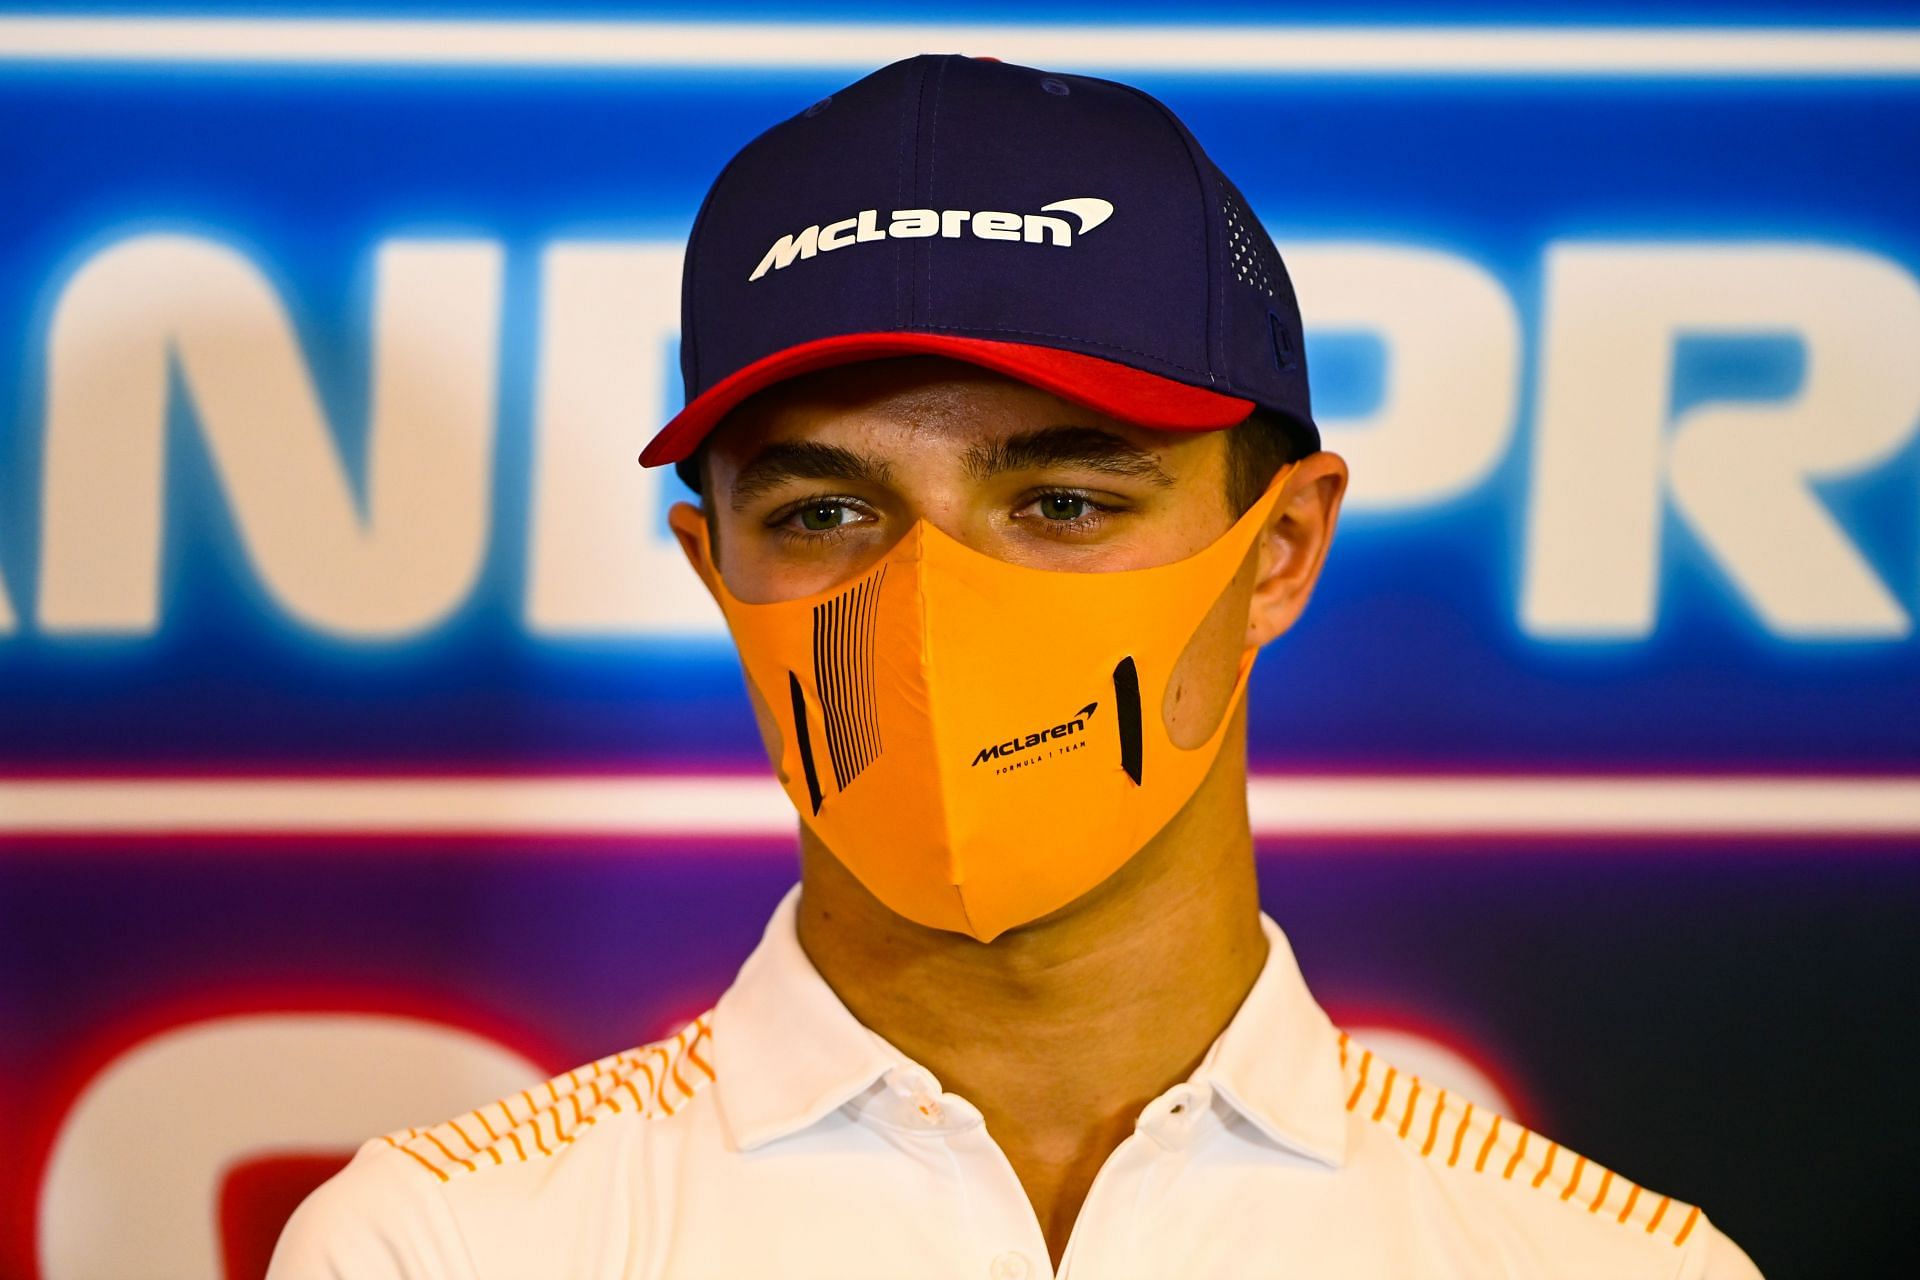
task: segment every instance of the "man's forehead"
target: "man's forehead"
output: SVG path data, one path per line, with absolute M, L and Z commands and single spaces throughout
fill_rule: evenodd
M 936 448 L 978 471 L 1004 470 L 1015 460 L 1028 464 L 1131 455 L 1162 456 L 1194 441 L 1194 433 L 1162 431 L 1135 426 L 993 371 L 937 356 L 868 361 L 806 374 L 768 389 L 732 411 L 708 440 L 713 455 L 724 466 L 744 469 L 769 451 L 793 454 L 791 446 L 822 445 L 882 457 L 906 449 Z

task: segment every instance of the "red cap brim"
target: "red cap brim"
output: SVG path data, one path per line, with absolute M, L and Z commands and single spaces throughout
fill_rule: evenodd
M 837 335 L 792 346 L 755 361 L 706 390 L 667 423 L 638 457 L 648 467 L 678 462 L 691 455 L 725 414 L 756 392 L 781 381 L 811 371 L 868 359 L 914 354 L 937 354 L 991 369 L 1133 425 L 1168 430 L 1214 430 L 1236 425 L 1254 409 L 1254 402 L 1182 383 L 1119 363 L 1071 351 L 1028 344 L 919 332 L 883 332 Z

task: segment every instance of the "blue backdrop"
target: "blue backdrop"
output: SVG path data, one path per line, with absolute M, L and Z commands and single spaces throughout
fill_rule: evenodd
M 102 1213 L 175 1167 L 160 1149 L 114 1184 L 74 1154 L 125 1137 L 87 1103 L 158 1041 L 222 1021 L 275 1034 L 319 1014 L 450 1027 L 546 1071 L 620 1048 L 704 1007 L 743 956 L 793 867 L 729 646 L 664 531 L 677 483 L 632 461 L 680 395 L 674 355 L 679 244 L 718 165 L 754 133 L 891 57 L 946 48 L 1127 79 L 1167 101 L 1245 192 L 1296 274 L 1326 445 L 1350 458 L 1356 483 L 1313 608 L 1256 669 L 1250 730 L 1265 888 L 1324 1002 L 1351 1023 L 1396 1028 L 1475 1069 L 1528 1121 L 1656 1189 L 1699 1202 L 1773 1276 L 1867 1274 L 1907 1249 L 1895 1154 L 1877 1106 L 1910 1051 L 1920 877 L 1920 284 L 1920 30 L 1903 4 L 1611 4 L 1542 16 L 1523 5 L 1205 6 L 1167 28 L 1164 6 L 1112 1 L 1023 5 L 658 11 L 508 4 L 196 8 L 186 26 L 158 3 L 0 15 L 0 973 L 0 1135 L 28 1154 L 0 1175 L 0 1275 L 95 1275 L 58 1215 Z M 335 1139 L 267 1113 L 223 1150 L 187 1242 L 125 1244 L 179 1274 L 256 1273 L 279 1213 L 381 1115 L 340 1101 Z

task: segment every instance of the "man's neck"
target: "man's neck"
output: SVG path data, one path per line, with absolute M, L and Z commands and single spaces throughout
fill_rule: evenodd
M 1056 1261 L 1093 1176 L 1148 1101 L 1191 1074 L 1249 991 L 1266 957 L 1247 815 L 1243 732 L 1235 725 L 1200 790 L 1162 832 L 1112 877 L 1073 905 L 988 943 L 909 922 L 879 903 L 812 836 L 803 834 L 803 885 L 796 922 L 802 946 L 827 983 L 857 1018 L 977 1107 L 1029 1192 Z

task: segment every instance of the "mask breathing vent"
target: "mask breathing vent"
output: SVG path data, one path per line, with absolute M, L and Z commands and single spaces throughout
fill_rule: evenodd
M 797 743 L 810 796 L 812 811 L 816 816 L 819 812 L 823 798 L 818 778 L 808 726 L 808 720 L 803 688 L 796 674 L 789 672 L 790 692 Z
M 1133 657 L 1129 656 L 1116 665 L 1113 676 L 1122 768 L 1137 786 L 1142 781 L 1143 750 L 1140 696 L 1137 671 Z

